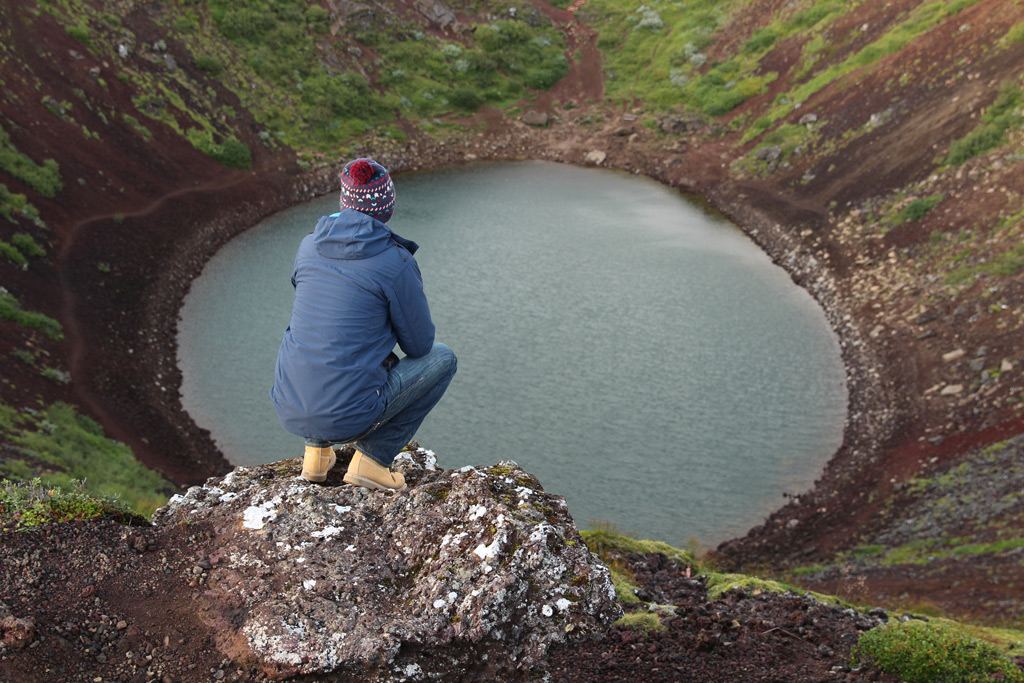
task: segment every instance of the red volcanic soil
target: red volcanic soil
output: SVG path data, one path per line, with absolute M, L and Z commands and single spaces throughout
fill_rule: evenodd
M 742 144 L 727 122 L 762 101 L 755 97 L 722 121 L 710 123 L 682 116 L 677 129 L 638 102 L 614 107 L 600 102 L 602 73 L 595 35 L 585 22 L 585 2 L 572 12 L 541 5 L 585 57 L 559 85 L 523 107 L 549 114 L 548 125 L 534 128 L 486 107 L 470 121 L 472 132 L 446 140 L 426 139 L 408 124 L 409 142 L 368 143 L 359 151 L 385 162 L 394 172 L 481 159 L 541 159 L 583 165 L 592 150 L 605 155 L 601 165 L 647 175 L 702 198 L 737 223 L 820 302 L 840 338 L 849 374 L 851 402 L 844 444 L 810 492 L 797 492 L 761 526 L 714 551 L 722 567 L 783 569 L 833 562 L 837 554 L 897 530 L 919 500 L 915 483 L 972 463 L 982 448 L 1023 431 L 1017 395 L 1022 389 L 1024 287 L 1019 277 L 979 281 L 952 295 L 931 267 L 934 239 L 993 224 L 993 217 L 1020 209 L 1010 188 L 1024 188 L 1024 165 L 993 154 L 970 161 L 958 171 L 935 176 L 935 160 L 974 126 L 1002 83 L 1017 78 L 1024 44 L 997 51 L 987 47 L 1019 19 L 1019 9 L 1009 0 L 982 0 L 913 44 L 910 53 L 888 56 L 842 89 L 825 88 L 789 117 L 794 124 L 808 111 L 818 116 L 821 145 L 792 158 L 788 166 L 759 176 L 736 165 L 757 143 Z M 299 169 L 290 152 L 268 150 L 255 135 L 258 127 L 230 92 L 216 84 L 219 98 L 240 111 L 236 127 L 255 154 L 253 171 L 227 170 L 159 124 L 148 141 L 127 126 L 105 126 L 99 108 L 54 115 L 40 102 L 39 81 L 6 77 L 2 125 L 18 148 L 36 160 L 59 154 L 65 186 L 57 201 L 32 196 L 51 226 L 45 237 L 54 263 L 34 262 L 27 271 L 3 265 L 3 285 L 29 308 L 60 318 L 67 338 L 57 343 L 0 320 L 0 354 L 30 343 L 71 372 L 71 384 L 59 385 L 16 363 L 8 363 L 0 396 L 10 406 L 66 400 L 77 404 L 180 487 L 229 468 L 209 437 L 181 408 L 174 339 L 178 308 L 192 280 L 220 245 L 267 215 L 334 188 L 334 168 Z M 1010 577 L 1019 564 L 1013 555 L 995 555 L 977 562 L 944 563 L 941 584 L 925 580 L 928 566 L 852 567 L 844 575 L 824 573 L 813 581 L 867 601 L 918 602 L 985 619 L 979 605 L 1003 601 L 999 619 L 1020 619 L 1023 602 Z M 169 583 L 105 583 L 107 605 L 94 609 L 77 598 L 61 613 L 56 597 L 43 606 L 40 624 L 69 625 L 68 643 L 94 642 L 104 615 L 123 614 L 128 629 L 102 628 L 135 654 L 153 645 L 163 657 L 218 670 L 198 625 L 159 645 L 148 625 L 184 594 Z M 0 23 L 19 26 L 13 45 L 55 101 L 74 99 L 79 88 L 114 112 L 134 110 L 131 87 L 113 77 L 113 67 L 83 51 L 48 14 L 31 20 L 9 3 L 0 5 Z M 606 648 L 557 665 L 565 681 L 585 670 L 612 680 L 639 658 L 652 678 L 706 661 L 688 624 L 671 621 L 668 634 L 644 636 L 618 630 Z M 739 614 L 748 660 L 765 675 L 780 663 L 770 652 L 778 647 L 801 666 L 817 661 L 774 611 L 745 596 L 712 608 L 686 603 L 688 587 L 677 596 L 724 642 L 724 614 Z M 75 577 L 45 543 L 116 548 L 118 542 L 166 549 L 168 558 L 186 556 L 187 539 L 132 540 L 151 532 L 87 527 L 36 532 L 42 574 L 61 585 Z M 871 223 L 899 187 L 946 197 L 925 219 L 884 233 Z M 868 26 L 866 34 L 842 44 L 837 60 L 884 29 L 879 17 L 904 11 L 915 2 L 870 0 L 849 11 L 849 28 Z M 787 89 L 801 46 L 782 41 L 768 60 L 779 76 L 763 99 Z M 745 41 L 783 2 L 756 2 L 726 34 Z M 960 519 L 933 533 L 938 537 L 986 538 L 972 520 Z M 125 19 L 141 39 L 154 41 L 163 33 L 139 10 Z M 1011 532 L 1024 528 L 1024 506 L 1002 510 L 999 522 Z M 982 384 L 971 360 L 990 368 L 1010 365 L 996 380 Z M 66 143 L 72 127 L 103 131 L 102 138 Z M 775 624 L 770 648 L 748 639 Z M 69 645 L 64 666 L 73 669 L 83 645 Z M 820 633 L 810 645 L 842 650 Z M 189 680 L 186 670 L 167 665 L 172 680 Z M 88 598 L 89 585 L 67 584 L 67 590 Z M 102 90 L 88 70 L 98 68 L 109 86 Z M 5 176 L 9 188 L 32 195 L 31 189 Z M 151 561 L 124 554 L 123 566 Z

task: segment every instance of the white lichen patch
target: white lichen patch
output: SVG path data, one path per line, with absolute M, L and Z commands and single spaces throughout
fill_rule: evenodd
M 317 581 L 314 579 L 305 579 L 302 584 L 305 591 L 310 591 L 315 588 Z
M 273 521 L 277 516 L 277 509 L 273 502 L 268 501 L 259 506 L 249 506 L 243 513 L 243 527 L 258 530 L 263 528 L 268 521 Z
M 487 513 L 487 507 L 479 504 L 474 506 L 469 510 L 468 517 L 469 521 L 474 521 L 478 519 L 482 516 Z
M 477 546 L 473 551 L 473 554 L 477 555 L 480 559 L 480 560 L 487 561 L 495 557 L 500 550 L 501 545 L 505 539 L 504 534 L 500 535 L 496 535 L 490 544 L 486 545 L 482 543 Z
M 553 610 L 550 605 L 544 604 L 541 609 L 542 614 L 547 617 L 551 617 L 553 614 Z
M 310 533 L 312 537 L 328 539 L 338 534 L 345 529 L 344 527 L 328 526 L 321 530 Z
M 556 606 L 559 611 L 565 611 L 571 606 L 572 602 L 565 598 L 561 598 L 556 601 Z

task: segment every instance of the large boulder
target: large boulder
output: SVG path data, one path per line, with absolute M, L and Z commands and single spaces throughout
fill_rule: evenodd
M 562 497 L 545 492 L 537 479 L 512 462 L 450 471 L 438 468 L 432 453 L 421 449 L 401 454 L 396 464 L 411 485 L 403 493 L 372 491 L 343 484 L 345 453 L 322 486 L 299 478 L 299 459 L 237 469 L 173 499 L 152 516 L 157 525 L 204 524 L 213 535 L 207 580 L 207 620 L 218 625 L 218 645 L 231 657 L 252 659 L 271 678 L 330 673 L 355 680 L 523 680 L 541 674 L 545 656 L 554 644 L 600 636 L 621 613 L 607 569 L 582 541 Z

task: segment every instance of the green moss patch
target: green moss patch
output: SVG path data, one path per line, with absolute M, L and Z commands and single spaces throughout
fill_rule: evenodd
M 979 682 L 997 680 L 1011 682 L 1024 682 L 1024 675 L 1014 663 L 993 645 L 974 638 L 952 623 L 933 623 L 912 619 L 905 622 L 893 622 L 871 630 L 862 635 L 854 652 L 856 660 L 868 662 L 908 683 L 931 683 L 936 681 Z

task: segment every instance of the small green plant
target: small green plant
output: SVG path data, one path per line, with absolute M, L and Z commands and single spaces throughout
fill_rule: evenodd
M 894 222 L 895 225 L 900 225 L 904 223 L 919 220 L 940 202 L 944 199 L 944 195 L 939 194 L 930 196 L 926 198 L 919 198 L 915 199 L 905 206 L 898 214 Z
M 8 441 L 16 446 L 8 451 L 0 465 L 0 475 L 11 479 L 20 472 L 39 478 L 45 487 L 70 489 L 77 486 L 97 498 L 119 496 L 137 513 L 147 517 L 158 507 L 166 503 L 171 486 L 160 474 L 143 466 L 126 445 L 106 438 L 100 425 L 68 404 L 56 403 L 39 412 L 18 412 L 0 402 L 0 429 Z
M 67 384 L 72 380 L 69 372 L 59 369 L 50 367 L 46 367 L 41 371 L 42 377 L 61 384 Z
M 1024 114 L 1022 114 L 1022 92 L 1012 85 L 1007 84 L 1001 88 L 998 95 L 982 116 L 982 124 L 967 135 L 951 145 L 945 164 L 954 166 L 962 164 L 969 159 L 985 153 L 1002 145 L 1006 140 L 1006 131 L 1020 129 L 1024 124 Z
M 89 27 L 84 24 L 78 24 L 78 25 L 67 27 L 66 31 L 70 37 L 86 46 L 91 46 Z
M 27 260 L 21 252 L 11 244 L 4 241 L 0 240 L 0 256 L 17 264 L 23 266 L 27 265 Z
M 15 482 L 5 479 L 0 482 L 0 529 L 5 530 L 11 529 L 24 530 L 44 524 L 88 520 L 111 516 L 122 524 L 147 524 L 145 519 L 133 513 L 125 503 L 115 496 L 95 498 L 85 490 L 84 482 L 73 482 L 72 490 L 66 491 L 59 487 L 47 488 L 39 478 L 26 482 Z
M 217 145 L 211 153 L 212 157 L 224 165 L 229 167 L 243 169 L 252 169 L 252 156 L 250 148 L 244 143 L 232 137 L 225 140 L 219 145 Z
M 1015 44 L 1024 42 L 1024 22 L 1013 25 L 1005 36 L 999 42 L 1005 47 Z
M 658 631 L 666 631 L 667 629 L 658 613 L 654 612 L 632 612 L 626 614 L 614 623 L 615 625 L 640 630 L 647 634 Z
M 44 197 L 53 198 L 63 187 L 60 177 L 59 167 L 56 161 L 52 159 L 45 159 L 42 165 L 38 165 L 15 148 L 8 133 L 0 126 L 0 168 L 31 187 Z
M 63 339 L 63 331 L 59 322 L 43 314 L 22 309 L 19 300 L 9 293 L 0 291 L 0 318 L 12 321 L 23 326 L 38 330 L 51 339 L 58 340 Z
M 38 258 L 46 255 L 46 250 L 35 241 L 32 236 L 26 233 L 18 233 L 12 236 L 11 244 L 19 250 L 24 256 Z
M 908 683 L 931 683 L 935 681 L 970 683 L 998 680 L 1016 683 L 1024 682 L 1024 675 L 1016 665 L 993 646 L 970 636 L 950 624 L 925 622 L 913 619 L 905 622 L 892 622 L 868 631 L 861 636 L 853 654 L 856 661 L 868 662 Z
M 208 75 L 212 77 L 216 77 L 221 75 L 225 68 L 223 63 L 217 57 L 206 55 L 199 55 L 194 61 L 196 68 Z
M 16 349 L 11 351 L 11 355 L 22 362 L 28 365 L 34 365 L 36 360 L 34 354 L 26 349 Z

